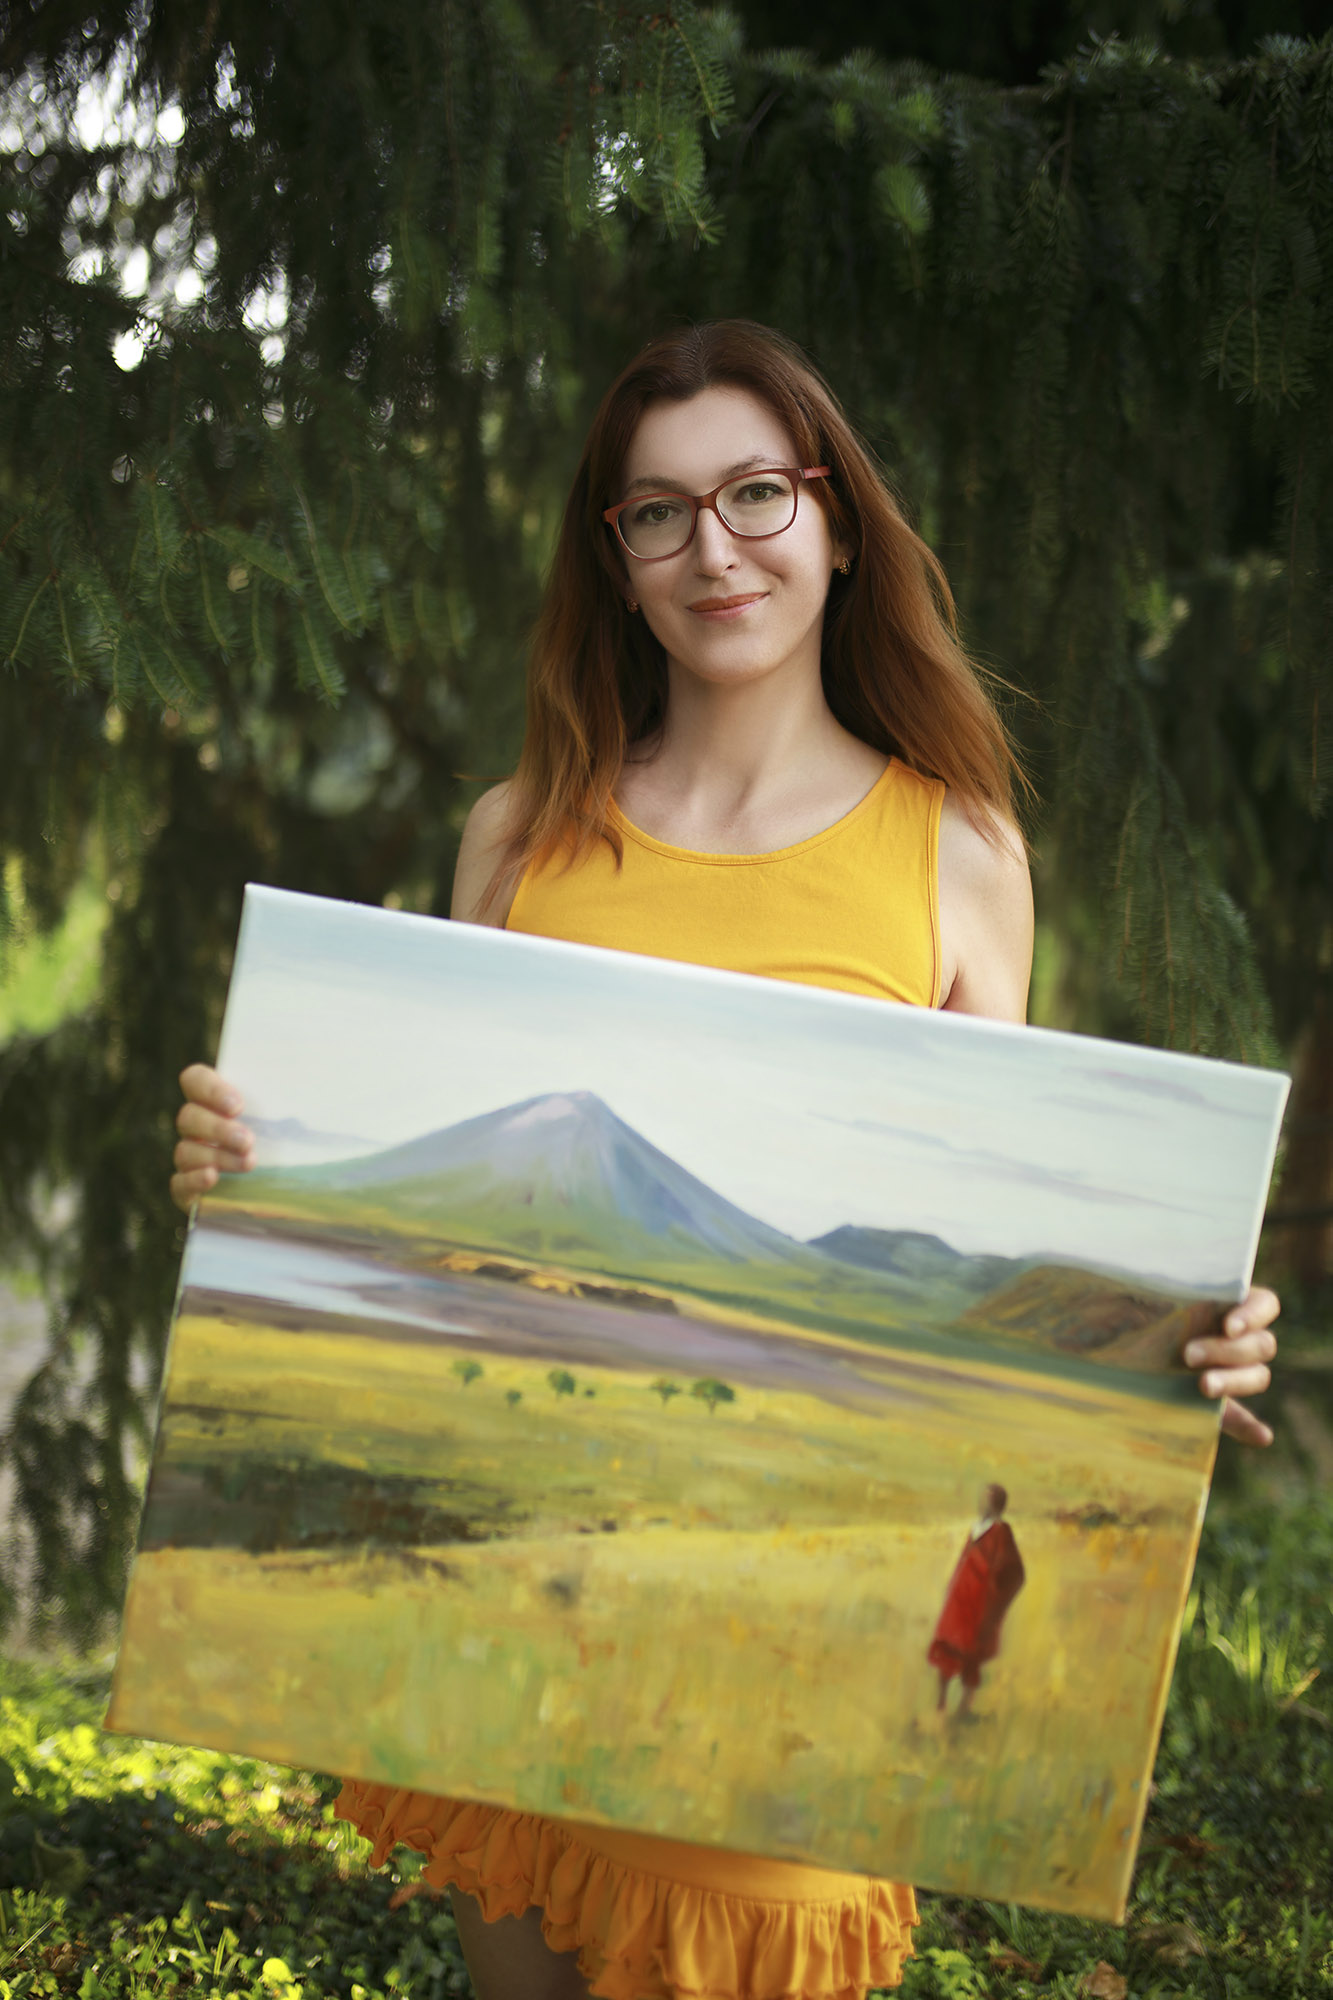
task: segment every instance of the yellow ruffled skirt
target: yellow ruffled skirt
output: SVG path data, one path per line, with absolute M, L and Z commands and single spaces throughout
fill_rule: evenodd
M 870 1989 L 898 1986 L 917 1916 L 912 1889 L 903 1885 L 544 1817 L 357 1781 L 346 1781 L 334 1810 L 373 1843 L 372 1864 L 378 1866 L 402 1843 L 427 1856 L 422 1878 L 437 1888 L 453 1884 L 478 1901 L 488 1922 L 540 1906 L 544 1936 L 554 1951 L 578 1953 L 581 1972 L 598 2000 L 862 2000 Z

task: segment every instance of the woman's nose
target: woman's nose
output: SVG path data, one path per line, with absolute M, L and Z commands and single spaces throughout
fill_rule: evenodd
M 713 508 L 701 508 L 698 513 L 694 541 L 695 565 L 704 572 L 713 573 L 732 567 L 736 558 L 736 546 L 734 537 Z

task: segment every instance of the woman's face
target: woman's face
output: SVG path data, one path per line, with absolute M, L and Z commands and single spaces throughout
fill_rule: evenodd
M 761 679 L 780 671 L 818 675 L 823 614 L 831 575 L 842 553 L 831 538 L 827 517 L 809 482 L 799 483 L 796 518 L 784 532 L 759 540 L 731 533 L 713 509 L 700 510 L 693 539 L 679 554 L 657 561 L 638 561 L 621 550 L 627 597 L 634 599 L 673 667 L 712 683 L 733 684 Z M 746 471 L 799 465 L 796 447 L 780 421 L 758 397 L 738 387 L 712 387 L 683 402 L 659 401 L 646 409 L 631 440 L 617 499 L 662 489 L 697 496 Z

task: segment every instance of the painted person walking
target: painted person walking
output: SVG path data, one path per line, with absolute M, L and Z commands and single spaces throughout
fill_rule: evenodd
M 981 1668 L 998 1655 L 1004 1618 L 1025 1581 L 1025 1571 L 1011 1527 L 1004 1518 L 1008 1497 L 1005 1487 L 992 1483 L 981 1491 L 977 1521 L 971 1527 L 950 1580 L 927 1658 L 939 1673 L 938 1712 L 946 1710 L 949 1682 L 957 1676 L 963 1690 L 954 1715 L 960 1720 L 971 1717 L 973 1698 L 981 1683 Z
M 452 904 L 457 919 L 1012 1021 L 1024 1021 L 1033 936 L 1028 864 L 1014 809 L 1016 762 L 983 679 L 959 643 L 947 582 L 823 379 L 785 338 L 750 322 L 677 329 L 652 342 L 612 384 L 591 426 L 564 518 L 530 661 L 527 731 L 516 774 L 477 801 L 463 835 Z M 478 2000 L 851 2000 L 900 1982 L 917 1912 L 909 1886 L 379 1785 L 347 1782 L 336 1808 L 371 1841 L 377 1864 L 401 1841 L 425 1854 L 424 1879 L 450 1892 Z M 172 1195 L 184 1207 L 254 1159 L 238 1096 L 211 1068 L 186 1070 Z M 1187 1356 L 1207 1395 L 1235 1399 L 1267 1387 L 1277 1299 L 1257 1290 Z M 1270 1441 L 1258 1419 L 1229 1399 L 1224 1426 L 1249 1442 Z

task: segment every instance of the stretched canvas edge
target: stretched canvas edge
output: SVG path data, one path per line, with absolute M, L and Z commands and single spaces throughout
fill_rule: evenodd
M 178 1342 L 177 1335 L 190 1246 L 197 1226 L 200 1204 L 196 1199 L 189 1210 L 184 1241 L 168 1323 L 167 1341 L 153 1422 L 153 1440 L 148 1461 L 149 1472 L 140 1500 L 134 1538 L 135 1552 L 128 1575 L 108 1706 L 100 1727 L 104 1733 L 139 1736 L 132 1726 L 125 1726 L 117 1719 L 118 1707 L 123 1703 L 121 1664 L 129 1608 L 132 1600 L 153 1461 L 156 1457 L 162 1415 L 168 1401 Z M 224 1069 L 228 1014 L 239 973 L 245 961 L 247 940 L 254 928 L 252 896 L 256 885 L 246 884 L 219 1039 L 217 1068 Z M 270 895 L 281 896 L 290 892 L 268 891 Z M 219 1748 L 214 1745 L 199 1745 L 203 1748 Z M 309 898 L 313 901 L 335 899 Z M 166 1740 L 149 1737 L 142 1740 Z

